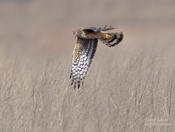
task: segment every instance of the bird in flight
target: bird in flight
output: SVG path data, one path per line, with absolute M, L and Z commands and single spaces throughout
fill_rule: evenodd
M 83 85 L 83 81 L 85 78 L 91 63 L 93 58 L 96 51 L 98 40 L 102 41 L 104 44 L 110 47 L 112 47 L 118 44 L 122 41 L 123 37 L 123 33 L 121 32 L 116 32 L 112 33 L 106 32 L 104 31 L 108 31 L 114 29 L 116 29 L 111 26 L 105 26 L 101 27 L 94 27 L 80 28 L 74 32 L 73 33 L 76 38 L 76 42 L 74 48 L 72 58 L 72 65 L 70 77 L 71 83 L 74 87 L 75 88 L 80 88 L 81 85 Z

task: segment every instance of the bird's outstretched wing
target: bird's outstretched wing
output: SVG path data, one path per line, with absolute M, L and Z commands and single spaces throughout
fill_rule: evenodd
M 79 88 L 83 83 L 83 81 L 87 73 L 88 69 L 89 68 L 92 61 L 94 55 L 96 51 L 98 40 L 96 39 L 86 39 L 78 38 L 77 43 L 75 45 L 73 53 L 72 65 L 70 78 L 71 80 L 71 85 L 73 85 L 75 89 L 76 88 L 78 87 Z

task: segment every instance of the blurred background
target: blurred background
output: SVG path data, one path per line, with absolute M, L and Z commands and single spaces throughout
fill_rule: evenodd
M 158 31 L 164 31 L 164 28 L 168 30 L 174 28 L 175 18 L 175 2 L 172 0 L 150 0 L 146 1 L 140 0 L 134 0 L 130 1 L 126 0 L 121 1 L 113 0 L 106 1 L 104 0 L 92 0 L 82 1 L 52 0 L 48 1 L 44 0 L 0 0 L 0 14 L 1 18 L 0 25 L 1 43 L 1 47 L 9 45 L 11 46 L 7 47 L 13 50 L 19 48 L 25 48 L 21 50 L 29 50 L 27 49 L 33 46 L 35 50 L 38 45 L 51 47 L 54 46 L 64 46 L 73 47 L 73 42 L 72 31 L 82 26 L 112 25 L 120 30 L 124 31 L 126 35 L 126 39 L 132 36 L 139 38 L 137 35 L 142 34 L 145 30 L 149 30 L 150 35 L 153 29 L 156 37 L 160 32 Z M 138 28 L 137 34 L 133 35 Z
M 0 0 L 0 131 L 5 132 L 40 132 L 48 131 L 52 132 L 56 131 L 81 132 L 86 131 L 97 132 L 136 131 L 134 132 L 146 131 L 144 132 L 159 131 L 166 132 L 174 130 L 175 114 L 175 64 L 174 60 L 175 56 L 175 42 L 174 38 L 175 32 L 175 0 L 90 0 L 71 0 Z M 112 25 L 124 33 L 124 41 L 117 47 L 113 48 L 109 48 L 100 43 L 93 63 L 83 89 L 79 91 L 75 91 L 70 88 L 65 93 L 69 80 L 68 80 L 71 64 L 71 56 L 75 41 L 71 31 L 83 26 L 100 26 L 102 25 Z M 149 124 L 151 120 L 156 121 L 159 125 Z M 160 125 L 160 120 L 164 121 L 164 125 Z M 145 126 L 147 120 L 149 125 Z

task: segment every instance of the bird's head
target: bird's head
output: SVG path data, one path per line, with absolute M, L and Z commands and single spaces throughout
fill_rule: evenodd
M 89 33 L 92 33 L 93 31 L 89 29 L 88 31 L 88 29 L 80 28 L 77 30 L 73 31 L 73 35 L 76 39 L 76 37 L 81 38 L 88 38 Z

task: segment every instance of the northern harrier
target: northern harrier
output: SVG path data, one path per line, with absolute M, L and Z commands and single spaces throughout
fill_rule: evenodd
M 106 33 L 104 32 L 107 31 L 114 29 L 113 27 L 109 26 L 105 26 L 103 27 L 95 27 L 81 28 L 75 31 L 74 34 L 75 38 L 76 36 L 76 43 L 73 52 L 72 65 L 70 78 L 71 80 L 71 85 L 74 85 L 74 88 L 79 88 L 83 82 L 87 73 L 91 63 L 94 55 L 96 51 L 98 40 L 100 40 L 106 45 L 110 47 L 112 47 L 118 44 L 122 41 L 123 37 L 123 33 L 122 32 Z

